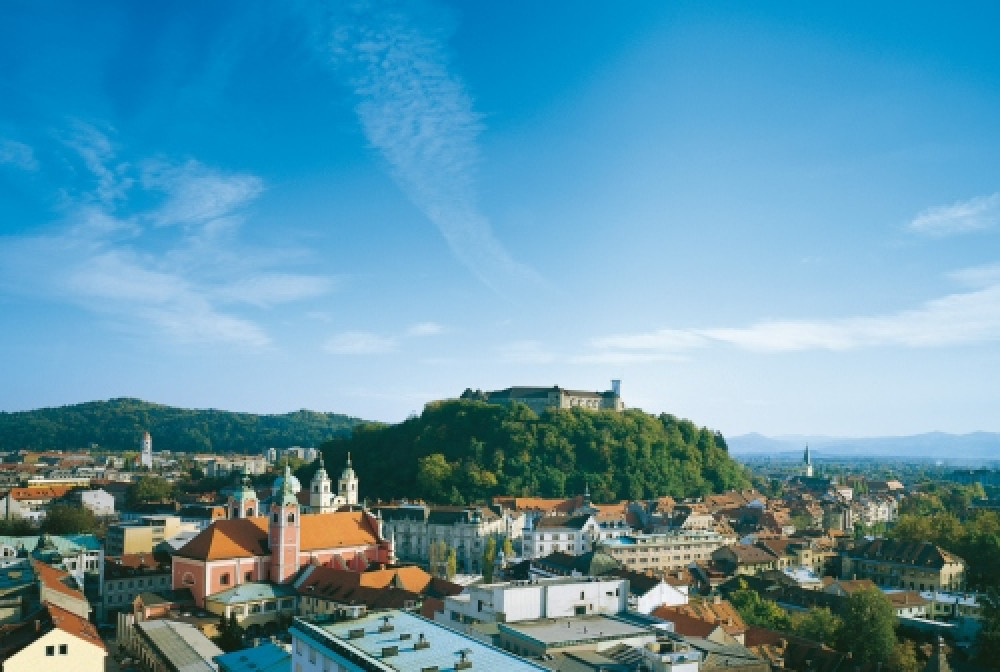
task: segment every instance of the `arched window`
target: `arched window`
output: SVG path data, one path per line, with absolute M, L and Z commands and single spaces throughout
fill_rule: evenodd
M 247 507 L 245 515 L 248 517 L 252 517 L 254 513 L 252 507 Z

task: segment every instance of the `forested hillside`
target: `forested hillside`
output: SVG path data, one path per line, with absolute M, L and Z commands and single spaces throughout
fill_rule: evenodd
M 102 450 L 137 450 L 143 431 L 151 431 L 154 449 L 184 452 L 205 451 L 259 453 L 269 446 L 284 447 L 295 445 L 315 446 L 347 432 L 362 420 L 343 415 L 302 410 L 282 415 L 260 415 L 214 410 L 190 410 L 155 404 L 135 399 L 122 398 L 61 407 L 0 414 L 0 450 L 33 449 L 81 449 L 96 443 Z
M 749 485 L 744 469 L 730 458 L 721 434 L 667 414 L 652 416 L 635 409 L 623 412 L 574 410 L 550 411 L 539 416 L 523 405 L 504 406 L 469 400 L 451 400 L 429 404 L 422 414 L 397 425 L 359 424 L 350 436 L 338 437 L 323 447 L 328 467 L 337 472 L 350 450 L 364 493 L 370 498 L 416 497 L 439 503 L 467 503 L 502 494 L 560 497 L 582 493 L 586 482 L 596 503 L 628 498 L 645 498 L 668 494 L 677 497 L 698 495 Z

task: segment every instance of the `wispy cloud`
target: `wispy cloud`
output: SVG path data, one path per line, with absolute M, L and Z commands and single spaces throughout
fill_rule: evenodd
M 439 335 L 445 332 L 444 326 L 435 322 L 423 322 L 410 326 L 407 330 L 407 335 L 415 337 Z
M 557 361 L 560 356 L 540 341 L 534 340 L 520 340 L 498 346 L 497 351 L 501 359 L 507 362 L 522 364 L 549 364 Z
M 501 293 L 512 285 L 538 282 L 537 273 L 513 259 L 494 234 L 489 220 L 477 207 L 474 172 L 479 153 L 477 138 L 482 125 L 462 80 L 451 69 L 442 38 L 406 12 L 413 7 L 376 3 L 356 3 L 336 19 L 329 44 L 339 71 L 343 74 L 357 97 L 356 111 L 367 139 L 386 159 L 398 184 L 441 232 L 455 256 L 489 286 Z
M 35 157 L 33 148 L 27 144 L 9 139 L 0 138 L 0 165 L 10 165 L 22 170 L 32 172 L 38 170 L 39 164 Z
M 166 201 L 150 215 L 156 225 L 164 226 L 180 224 L 202 224 L 228 216 L 240 207 L 256 198 L 264 187 L 260 179 L 251 175 L 221 175 L 196 161 L 190 160 L 180 165 L 172 165 L 163 161 L 157 160 L 144 162 L 141 172 L 141 182 L 143 187 L 150 190 L 158 190 L 166 195 Z
M 1000 284 L 1000 263 L 966 268 L 949 273 L 948 277 L 966 286 L 976 288 L 981 288 L 996 284 Z
M 1000 283 L 995 283 L 975 291 L 953 294 L 928 301 L 914 308 L 884 315 L 808 320 L 769 320 L 743 327 L 726 327 L 702 329 L 666 329 L 653 332 L 617 335 L 595 339 L 592 344 L 598 354 L 628 353 L 661 354 L 677 353 L 718 344 L 725 344 L 752 351 L 767 352 L 789 352 L 811 350 L 842 351 L 873 347 L 906 347 L 913 348 L 954 346 L 1000 340 Z
M 324 350 L 333 354 L 344 355 L 356 355 L 383 354 L 396 352 L 406 339 L 423 338 L 439 335 L 446 332 L 446 328 L 441 324 L 434 322 L 422 322 L 410 326 L 397 335 L 380 334 L 369 331 L 346 331 L 333 335 L 324 345 Z
M 284 303 L 323 296 L 334 288 L 333 277 L 296 273 L 275 267 L 267 258 L 282 259 L 283 254 L 258 254 L 237 236 L 243 221 L 242 211 L 262 190 L 262 182 L 255 176 L 223 173 L 192 160 L 173 164 L 164 160 L 132 162 L 121 160 L 111 140 L 92 126 L 76 125 L 66 144 L 75 149 L 78 160 L 97 181 L 67 204 L 65 221 L 42 233 L 6 237 L 0 247 L 0 284 L 9 292 L 29 292 L 52 300 L 72 302 L 128 330 L 177 343 L 223 343 L 252 348 L 265 347 L 272 342 L 264 328 L 249 316 L 235 312 L 237 306 L 261 309 Z
M 347 331 L 333 336 L 325 343 L 324 348 L 329 353 L 340 355 L 359 355 L 384 354 L 396 351 L 398 347 L 398 341 L 394 338 L 364 331 Z
M 1000 221 L 1000 192 L 986 196 L 982 196 L 944 206 L 931 207 L 919 213 L 906 227 L 914 233 L 931 237 L 943 237 L 988 229 L 996 226 Z

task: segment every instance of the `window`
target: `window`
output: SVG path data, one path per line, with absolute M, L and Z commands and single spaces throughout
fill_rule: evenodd
M 244 581 L 248 582 L 252 581 L 252 571 L 246 571 L 244 577 Z
M 55 654 L 55 647 L 53 646 L 46 646 L 46 656 L 54 656 Z
M 294 523 L 295 519 L 295 514 L 293 513 L 289 513 L 287 517 L 287 522 L 292 523 Z
M 223 573 L 220 577 L 219 579 L 220 585 L 229 585 L 230 581 L 230 577 L 229 573 Z
M 62 655 L 67 655 L 68 653 L 68 645 L 66 644 L 60 644 L 59 647 L 59 654 Z
M 195 581 L 192 573 L 188 572 L 183 575 L 182 579 L 182 583 L 189 586 L 194 585 Z

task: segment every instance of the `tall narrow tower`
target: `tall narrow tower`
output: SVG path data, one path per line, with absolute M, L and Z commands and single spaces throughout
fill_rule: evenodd
M 281 491 L 272 500 L 269 524 L 270 578 L 273 583 L 284 583 L 291 579 L 299 568 L 300 530 L 300 512 L 297 498 L 292 487 L 292 475 L 289 467 L 286 463 Z
M 805 476 L 811 478 L 814 474 L 810 451 L 808 443 L 805 448 L 804 457 L 804 472 Z
M 358 479 L 352 467 L 350 453 L 347 454 L 347 463 L 338 482 L 338 495 L 343 498 L 346 504 L 355 506 L 358 502 Z
M 259 513 L 259 503 L 255 489 L 251 485 L 248 470 L 244 467 L 240 485 L 228 491 L 228 516 L 230 519 L 237 518 L 248 518 L 257 516 Z
M 151 435 L 148 431 L 144 432 L 141 444 L 140 459 L 140 465 L 151 469 L 153 465 L 152 452 L 152 440 Z
M 331 491 L 331 481 L 325 469 L 322 453 L 318 457 L 319 467 L 315 473 L 310 484 L 309 501 L 310 510 L 314 513 L 326 513 L 334 511 L 333 499 L 334 495 Z

